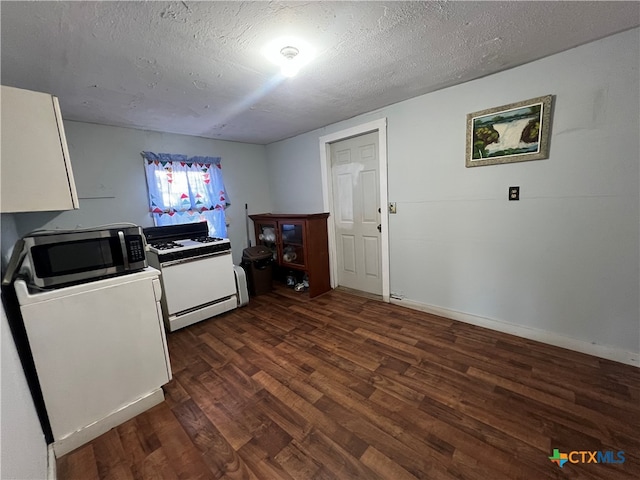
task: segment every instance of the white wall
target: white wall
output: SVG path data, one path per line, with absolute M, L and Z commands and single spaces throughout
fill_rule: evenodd
M 639 272 L 640 260 L 639 224 L 640 146 L 638 139 L 640 102 L 639 65 L 640 29 L 635 29 L 495 75 L 419 97 L 309 133 L 267 146 L 274 210 L 279 211 L 322 211 L 318 137 L 386 116 L 388 123 L 388 199 L 397 203 L 398 213 L 390 216 L 391 292 L 402 295 L 414 305 L 432 307 L 518 327 L 517 332 L 529 329 L 590 344 L 610 346 L 637 355 L 640 350 Z M 465 133 L 467 113 L 548 94 L 556 96 L 549 156 L 547 160 L 500 165 L 465 168 Z M 508 186 L 521 186 L 521 201 L 507 202 Z M 308 200 L 293 208 L 302 192 L 306 192 Z
M 47 446 L 26 381 L 11 334 L 4 308 L 0 303 L 1 379 L 0 421 L 1 430 L 0 435 L 1 454 L 0 459 L 0 478 L 4 479 L 35 480 L 43 480 L 47 478 Z
M 20 236 L 37 228 L 68 228 L 87 227 L 117 222 L 131 222 L 145 227 L 153 225 L 149 210 L 143 160 L 140 153 L 145 151 L 221 157 L 225 185 L 232 204 L 226 211 L 234 260 L 237 265 L 240 261 L 243 249 L 247 246 L 244 205 L 248 202 L 250 214 L 269 211 L 271 207 L 265 148 L 264 146 L 216 140 L 173 134 L 154 132 L 69 121 L 64 121 L 65 129 L 77 188 L 80 199 L 80 209 L 74 211 L 13 214 Z
M 321 177 L 321 167 L 319 159 L 318 134 L 311 133 L 298 136 L 284 141 L 271 144 L 267 146 L 267 153 L 270 176 L 269 181 L 270 190 L 272 194 L 273 208 L 273 213 L 317 213 L 323 211 L 323 203 Z

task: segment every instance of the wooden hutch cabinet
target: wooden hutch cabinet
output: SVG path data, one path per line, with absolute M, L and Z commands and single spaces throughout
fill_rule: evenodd
M 267 213 L 248 215 L 254 221 L 256 244 L 266 246 L 274 252 L 274 259 L 279 267 L 307 273 L 309 284 L 309 296 L 314 297 L 331 289 L 330 284 L 327 223 L 328 213 L 306 214 L 274 214 Z

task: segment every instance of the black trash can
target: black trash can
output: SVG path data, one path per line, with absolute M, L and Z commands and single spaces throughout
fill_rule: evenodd
M 243 249 L 242 266 L 246 273 L 250 295 L 255 296 L 268 293 L 272 290 L 273 264 L 273 254 L 270 249 L 262 245 L 251 247 Z

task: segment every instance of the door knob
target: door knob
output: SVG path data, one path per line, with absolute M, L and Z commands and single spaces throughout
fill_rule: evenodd
M 378 231 L 381 232 L 381 225 L 380 223 L 377 227 Z

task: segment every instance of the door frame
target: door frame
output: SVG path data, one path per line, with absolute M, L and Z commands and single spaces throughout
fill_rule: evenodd
M 323 195 L 323 210 L 330 213 L 330 219 L 335 214 L 334 207 L 331 174 L 331 160 L 330 144 L 350 138 L 378 131 L 379 182 L 380 206 L 381 210 L 380 217 L 382 230 L 381 235 L 381 255 L 382 293 L 383 301 L 388 303 L 390 296 L 390 285 L 389 278 L 390 274 L 389 255 L 388 215 L 387 147 L 387 120 L 386 117 L 323 136 L 319 140 Z M 332 288 L 336 288 L 338 275 L 337 254 L 334 221 L 328 221 L 328 231 L 330 274 L 330 284 Z

